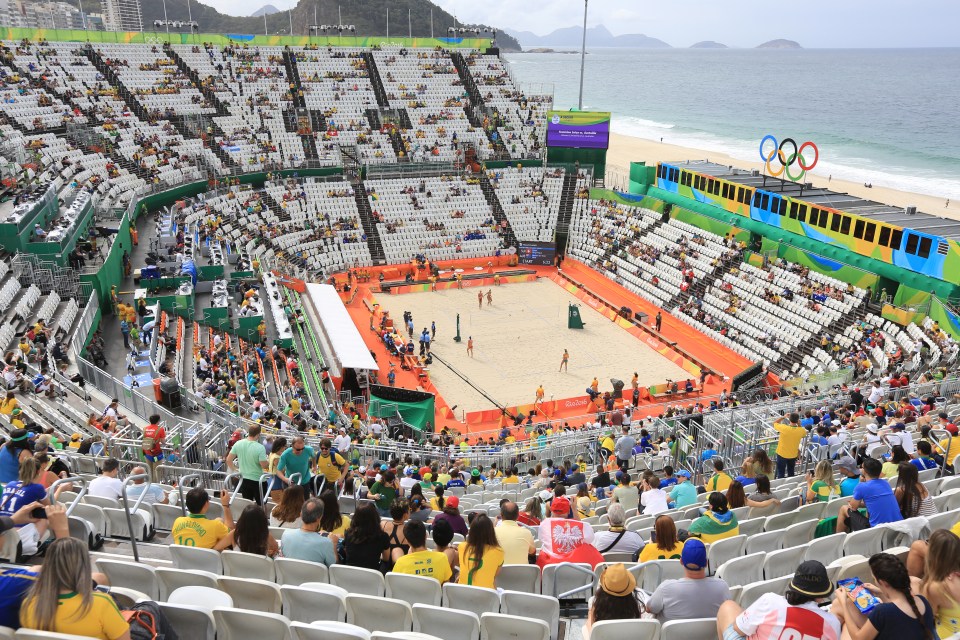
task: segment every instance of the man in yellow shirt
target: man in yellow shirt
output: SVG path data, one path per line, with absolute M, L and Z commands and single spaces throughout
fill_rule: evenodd
M 230 507 L 230 493 L 224 489 L 220 498 L 224 516 L 222 521 L 218 519 L 210 519 L 205 516 L 209 508 L 209 497 L 205 489 L 197 487 L 190 490 L 186 496 L 184 503 L 190 515 L 177 518 L 174 522 L 171 535 L 174 544 L 195 547 L 213 549 L 219 551 L 225 549 L 233 543 L 233 536 L 229 535 L 235 526 Z
M 601 454 L 603 461 L 606 461 L 613 452 L 615 447 L 615 443 L 612 436 L 612 432 L 607 432 L 601 436 L 600 441 Z
M 706 492 L 714 492 L 712 491 L 726 492 L 727 488 L 732 484 L 733 478 L 724 471 L 724 464 L 721 458 L 717 457 L 712 460 L 713 465 L 715 469 L 715 473 L 708 479 L 704 485 Z
M 791 477 L 795 475 L 795 465 L 800 453 L 801 444 L 807 434 L 806 429 L 799 424 L 800 417 L 798 413 L 794 412 L 789 415 L 788 422 L 783 422 L 783 417 L 774 423 L 773 427 L 780 435 L 776 452 L 776 478 Z
M 340 454 L 336 453 L 331 454 L 331 441 L 328 437 L 320 440 L 320 451 L 317 461 L 317 472 L 326 479 L 326 484 L 330 487 L 337 483 L 346 471 L 346 462 Z
M 536 546 L 531 532 L 517 523 L 519 508 L 515 502 L 505 502 L 501 507 L 501 522 L 494 528 L 497 540 L 504 553 L 504 564 L 528 564 L 530 555 L 536 555 Z
M 954 463 L 958 456 L 960 456 L 960 437 L 954 436 L 951 438 L 945 438 L 938 443 L 938 447 L 940 451 L 944 452 L 944 456 L 946 460 L 946 465 L 954 465 L 954 473 L 956 473 L 957 469 Z
M 452 578 L 452 569 L 446 555 L 442 552 L 427 550 L 426 545 L 426 528 L 423 522 L 416 520 L 409 520 L 404 524 L 403 531 L 406 541 L 410 546 L 409 552 L 396 561 L 392 572 L 436 579 L 441 585 Z

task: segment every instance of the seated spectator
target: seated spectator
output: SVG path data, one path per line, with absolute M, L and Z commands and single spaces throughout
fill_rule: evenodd
M 890 459 L 883 462 L 881 472 L 881 478 L 886 479 L 895 478 L 899 476 L 899 464 L 909 462 L 910 457 L 901 445 L 894 445 L 891 450 Z
M 167 495 L 163 490 L 161 486 L 155 483 L 147 484 L 144 478 L 134 479 L 133 484 L 126 488 L 126 493 L 127 499 L 131 507 L 143 494 L 143 499 L 141 504 L 151 505 L 152 504 L 168 504 L 169 500 Z M 141 476 L 146 474 L 146 469 L 143 467 L 134 467 L 129 474 L 132 476 Z
M 614 489 L 613 494 L 612 501 L 620 503 L 624 508 L 625 511 L 638 510 L 640 497 L 638 489 L 631 485 L 631 478 L 629 472 L 625 471 L 618 472 L 619 478 L 619 485 Z
M 656 518 L 651 542 L 647 543 L 639 554 L 638 561 L 642 563 L 654 560 L 680 559 L 684 543 L 678 540 L 678 534 L 674 520 L 669 515 L 661 515 Z
M 539 496 L 533 496 L 526 501 L 524 510 L 518 515 L 518 522 L 529 526 L 538 527 L 543 517 L 543 502 Z
M 690 535 L 699 537 L 704 543 L 712 543 L 719 540 L 739 535 L 739 524 L 735 514 L 729 509 L 725 494 L 713 491 L 708 498 L 709 507 L 707 511 L 690 525 L 689 530 Z
M 837 532 L 853 532 L 890 522 L 896 522 L 902 520 L 898 503 L 892 489 L 887 481 L 879 478 L 883 466 L 877 459 L 867 457 L 863 464 L 863 481 L 858 484 L 849 503 L 840 508 L 837 521 Z M 865 506 L 869 516 L 864 516 L 859 510 Z
M 479 513 L 473 521 L 466 538 L 465 542 L 460 544 L 458 549 L 460 572 L 458 582 L 462 584 L 493 589 L 495 585 L 495 580 L 504 562 L 504 553 L 498 542 L 492 522 L 486 514 Z
M 920 482 L 917 467 L 904 461 L 899 466 L 899 473 L 897 487 L 893 491 L 900 508 L 901 516 L 906 519 L 918 516 L 929 517 L 937 514 L 938 510 L 926 486 Z
M 381 528 L 387 534 L 389 542 L 389 553 L 386 559 L 391 566 L 401 557 L 409 551 L 409 546 L 403 534 L 403 525 L 410 517 L 410 504 L 405 498 L 396 498 L 390 508 L 391 521 L 381 521 Z
M 601 554 L 610 553 L 625 553 L 636 554 L 644 544 L 641 535 L 635 531 L 626 531 L 625 526 L 626 515 L 622 505 L 613 502 L 609 507 L 607 513 L 609 525 L 609 530 L 595 532 L 592 544 Z
M 28 457 L 19 464 L 19 481 L 7 483 L 0 497 L 0 516 L 12 516 L 24 506 L 34 503 L 41 505 L 49 504 L 46 490 L 37 480 L 39 472 L 39 463 L 34 457 Z M 43 518 L 35 521 L 16 525 L 16 530 L 20 537 L 22 545 L 22 554 L 29 556 L 36 554 L 38 550 L 38 545 L 46 533 L 48 524 Z
M 715 471 L 713 475 L 707 480 L 704 486 L 705 492 L 713 492 L 711 491 L 725 492 L 733 480 L 731 476 L 724 471 L 724 463 L 722 458 L 716 457 L 711 461 Z
M 504 553 L 504 564 L 528 564 L 530 556 L 536 556 L 536 546 L 532 533 L 525 527 L 518 524 L 519 510 L 518 505 L 510 500 L 501 505 L 501 522 L 494 528 L 497 540 Z
M 230 546 L 233 541 L 229 534 L 234 527 L 234 523 L 230 506 L 230 494 L 225 491 L 221 492 L 220 500 L 223 508 L 223 520 L 217 519 L 209 519 L 205 516 L 209 508 L 209 496 L 203 487 L 195 487 L 188 492 L 185 498 L 185 505 L 190 515 L 178 517 L 172 525 L 171 537 L 174 544 L 211 549 L 220 551 Z
M 834 479 L 834 472 L 833 467 L 829 460 L 820 460 L 813 471 L 808 471 L 806 479 L 807 483 L 806 500 L 807 503 L 818 502 L 826 502 L 835 497 L 839 497 L 840 489 Z
M 755 485 L 754 483 L 755 492 L 749 495 L 746 499 L 746 506 L 753 508 L 763 508 L 771 506 L 773 504 L 779 505 L 780 501 L 771 491 L 769 476 L 760 473 L 755 479 Z
M 839 640 L 841 632 L 841 622 L 832 614 L 820 608 L 818 604 L 827 600 L 833 588 L 824 565 L 811 559 L 800 564 L 793 576 L 784 596 L 767 592 L 745 610 L 732 600 L 724 602 L 717 615 L 717 634 L 724 640 L 765 640 L 773 638 L 816 638 L 822 640 Z
M 689 618 L 715 618 L 719 609 L 723 603 L 731 598 L 729 587 L 722 579 L 706 576 L 707 558 L 707 549 L 701 540 L 691 539 L 684 544 L 680 559 L 684 570 L 684 577 L 676 580 L 667 580 L 661 583 L 647 601 L 646 606 L 647 611 L 655 615 L 660 622 Z
M 269 523 L 261 506 L 251 504 L 244 509 L 237 521 L 234 529 L 231 533 L 235 550 L 262 556 L 275 557 L 279 552 L 279 545 L 269 530 Z
M 692 484 L 690 471 L 682 469 L 676 473 L 677 477 L 677 483 L 670 492 L 670 507 L 678 509 L 696 504 L 698 497 L 696 487 Z
M 929 542 L 929 552 L 926 556 L 925 569 L 921 586 L 921 593 L 928 599 L 937 623 L 937 632 L 941 639 L 952 637 L 960 632 L 960 582 L 957 578 L 960 573 L 960 537 L 950 531 L 937 529 L 931 536 Z
M 404 536 L 409 544 L 409 552 L 397 560 L 392 570 L 395 573 L 414 575 L 436 579 L 441 584 L 451 580 L 453 573 L 446 556 L 443 552 L 427 550 L 426 545 L 426 527 L 423 522 L 411 519 L 405 522 L 403 526 Z
M 130 628 L 111 596 L 95 590 L 91 568 L 90 554 L 84 542 L 68 537 L 55 540 L 47 550 L 43 569 L 31 588 L 20 611 L 20 623 L 23 628 L 40 630 L 91 637 L 106 640 L 131 640 Z
M 917 467 L 919 471 L 922 471 L 937 468 L 938 464 L 932 456 L 933 451 L 931 443 L 925 440 L 921 440 L 916 443 L 917 453 L 917 457 L 911 460 L 910 463 Z
M 386 560 L 385 556 L 390 544 L 389 536 L 380 527 L 380 518 L 377 508 L 369 503 L 363 503 L 357 507 L 350 525 L 344 535 L 344 561 L 347 565 L 371 569 L 380 570 L 382 560 Z
M 440 512 L 434 516 L 434 524 L 439 521 L 445 521 L 449 524 L 454 533 L 467 536 L 467 526 L 465 521 L 459 511 L 459 497 L 452 495 L 444 499 L 444 503 Z
M 321 531 L 321 520 L 325 511 L 324 504 L 317 498 L 311 498 L 303 502 L 298 520 L 301 524 L 295 529 L 291 528 L 283 533 L 282 540 L 283 557 L 320 563 L 328 567 L 336 562 L 336 549 L 328 533 Z M 301 489 L 295 486 L 287 489 L 288 492 L 291 488 Z
M 864 584 L 868 591 L 881 600 L 866 616 L 856 607 L 849 591 L 839 588 L 830 611 L 840 619 L 843 630 L 843 637 L 852 640 L 902 640 L 906 638 L 921 638 L 928 640 L 936 638 L 936 624 L 931 605 L 923 595 L 914 595 L 911 590 L 911 581 L 905 565 L 895 556 L 880 552 L 869 559 L 869 566 L 877 584 Z
M 300 517 L 302 508 L 305 502 L 305 493 L 304 486 L 300 484 L 293 484 L 286 487 L 281 493 L 279 501 L 271 512 L 269 522 L 270 526 L 289 529 L 298 529 L 301 525 Z
M 454 534 L 448 522 L 442 521 L 433 525 L 432 530 L 432 538 L 436 546 L 436 551 L 443 553 L 447 559 L 452 571 L 452 576 L 451 580 L 457 580 L 459 569 L 459 557 L 456 549 L 450 546 L 452 542 Z
M 668 510 L 668 496 L 666 492 L 660 488 L 660 479 L 655 476 L 645 476 L 641 482 L 640 504 L 644 507 L 642 513 L 645 515 L 656 515 Z
M 119 461 L 114 458 L 108 458 L 103 462 L 102 469 L 102 473 L 90 482 L 88 489 L 88 495 L 119 500 L 123 489 L 123 483 L 119 478 Z
M 593 625 L 599 622 L 611 620 L 620 620 L 639 619 L 643 611 L 635 593 L 636 587 L 636 577 L 626 570 L 623 564 L 617 563 L 606 567 L 599 578 L 597 591 L 592 600 L 587 619 L 582 630 L 583 640 L 589 640 Z
M 836 467 L 840 474 L 844 478 L 840 483 L 840 497 L 851 497 L 860 482 L 860 470 L 855 460 L 850 455 L 845 455 L 838 460 Z
M 323 511 L 320 523 L 320 531 L 329 533 L 336 546 L 338 540 L 343 538 L 345 531 L 350 526 L 351 520 L 348 516 L 341 514 L 338 500 L 334 491 L 330 490 L 325 490 L 320 494 L 319 498 L 323 505 Z
M 734 509 L 746 506 L 747 499 L 745 494 L 743 485 L 738 481 L 734 480 L 727 489 L 725 493 L 728 503 L 729 508 Z

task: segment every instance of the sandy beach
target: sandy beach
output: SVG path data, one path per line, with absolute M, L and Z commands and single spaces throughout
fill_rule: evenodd
M 651 165 L 661 161 L 706 160 L 747 169 L 763 170 L 762 164 L 740 160 L 723 154 L 670 144 L 667 137 L 663 143 L 624 135 L 611 133 L 607 161 L 608 174 L 607 185 L 625 187 L 630 162 L 644 161 Z M 917 206 L 919 211 L 960 221 L 960 202 L 951 201 L 949 208 L 945 208 L 945 198 L 900 191 L 874 184 L 870 189 L 861 184 L 831 178 L 813 171 L 808 174 L 805 181 L 811 182 L 818 187 L 829 188 L 834 191 L 851 194 L 888 205 L 903 207 L 910 205 Z

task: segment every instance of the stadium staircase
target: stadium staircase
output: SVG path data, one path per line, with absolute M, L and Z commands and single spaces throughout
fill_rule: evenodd
M 682 301 L 688 300 L 694 297 L 702 300 L 708 291 L 729 269 L 729 265 L 725 265 L 721 261 L 711 272 L 700 278 L 696 278 L 687 293 L 679 292 L 665 304 L 665 309 L 671 311 L 677 307 Z
M 178 69 L 189 77 L 197 89 L 216 110 L 216 116 L 230 116 L 230 112 L 219 98 L 216 92 L 206 85 L 200 77 L 198 72 L 187 64 L 179 54 L 171 47 L 169 43 L 164 43 L 164 52 L 176 65 Z
M 137 117 L 147 123 L 150 119 L 149 113 L 143 105 L 135 96 L 121 81 L 119 77 L 109 65 L 107 65 L 103 58 L 93 47 L 89 45 L 83 49 L 85 56 L 105 78 L 110 86 L 116 88 L 120 97 L 130 108 Z
M 465 89 L 468 97 L 468 105 L 464 107 L 468 120 L 473 127 L 483 131 L 494 148 L 496 159 L 509 159 L 510 155 L 499 134 L 495 135 L 497 129 L 493 128 L 488 129 L 483 126 L 483 116 L 489 111 L 476 84 L 475 80 L 470 72 L 468 63 L 461 52 L 451 52 L 451 59 Z
M 573 212 L 573 207 L 576 197 L 576 187 L 577 175 L 565 172 L 561 193 L 556 232 L 556 236 L 558 240 L 557 253 L 562 254 L 565 252 L 569 233 L 569 227 Z
M 505 234 L 501 234 L 505 247 L 518 247 L 518 243 L 517 239 L 494 188 L 490 181 L 486 171 L 480 171 L 478 175 L 480 180 L 481 191 L 493 211 L 495 219 L 498 225 L 498 229 L 502 229 L 504 221 L 506 221 L 506 230 Z
M 67 130 L 65 125 L 53 127 L 45 127 L 29 130 L 14 118 L 10 117 L 4 113 L 0 113 L 0 117 L 2 117 L 2 122 L 8 124 L 26 136 L 39 134 L 50 133 L 60 136 L 65 135 Z M 45 84 L 43 91 L 56 97 L 63 103 L 73 107 L 72 101 L 53 88 Z M 4 66 L 8 68 L 21 77 L 28 75 L 15 66 L 12 61 L 5 56 L 0 56 L 0 65 Z
M 317 130 L 317 123 L 320 131 L 326 130 L 326 124 L 321 114 L 313 110 L 308 110 L 303 94 L 301 80 L 295 55 L 286 47 L 282 55 L 288 81 L 288 88 L 291 84 L 291 104 L 293 108 L 284 111 L 284 120 L 287 131 L 297 133 L 300 137 L 303 146 L 305 159 L 309 162 L 318 163 L 320 159 L 313 132 Z M 300 115 L 308 115 L 310 121 L 309 132 L 301 133 L 298 123 Z
M 819 347 L 823 336 L 828 335 L 832 337 L 842 334 L 851 323 L 851 315 L 843 314 L 834 321 L 813 334 L 794 349 L 785 355 L 781 363 L 772 363 L 772 369 L 780 368 L 782 372 L 773 371 L 782 377 L 790 377 L 789 373 L 794 364 L 802 364 L 803 359 L 807 356 L 814 357 L 814 350 Z
M 386 264 L 386 258 L 382 243 L 376 223 L 373 217 L 373 213 L 365 185 L 358 179 L 354 185 L 354 196 L 357 206 L 362 226 L 366 235 L 367 243 L 374 265 L 382 265 Z
M 286 211 L 266 189 L 265 189 L 260 192 L 263 201 L 266 205 L 278 218 L 282 222 L 289 222 L 292 220 Z
M 379 110 L 370 108 L 372 109 L 366 109 L 364 113 L 368 121 L 369 125 L 373 130 L 377 130 L 381 129 L 382 125 Z
M 381 109 L 389 108 L 389 103 L 385 89 L 377 66 L 373 55 L 371 51 L 365 51 L 362 55 L 375 96 L 378 104 Z

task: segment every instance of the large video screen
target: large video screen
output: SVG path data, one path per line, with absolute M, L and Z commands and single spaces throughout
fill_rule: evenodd
M 527 242 L 521 241 L 519 244 L 518 259 L 521 264 L 549 266 L 554 264 L 556 253 L 556 245 L 552 242 Z
M 609 137 L 611 112 L 557 111 L 548 111 L 547 141 L 548 147 L 607 149 L 609 145 Z

